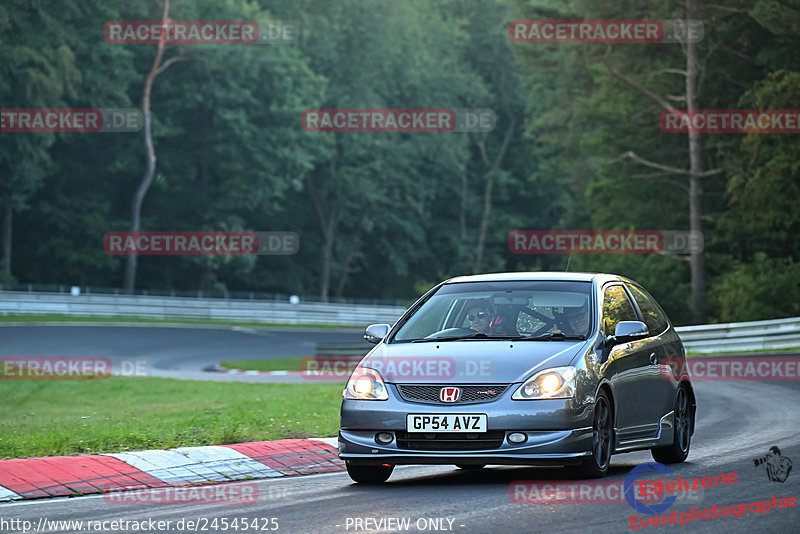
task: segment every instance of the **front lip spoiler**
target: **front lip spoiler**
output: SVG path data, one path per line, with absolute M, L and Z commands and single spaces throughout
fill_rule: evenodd
M 528 440 L 522 444 L 511 444 L 507 442 L 507 435 L 500 447 L 468 450 L 435 450 L 398 448 L 396 438 L 391 444 L 381 445 L 374 440 L 374 431 L 341 429 L 338 436 L 339 458 L 350 463 L 372 465 L 384 463 L 393 465 L 416 464 L 451 465 L 457 463 L 515 465 L 565 465 L 579 462 L 585 457 L 591 454 L 592 431 L 590 426 L 568 430 L 544 431 L 518 430 L 528 434 Z M 506 434 L 514 430 L 505 430 Z
M 490 465 L 518 465 L 551 467 L 556 466 L 576 465 L 581 463 L 583 458 L 591 453 L 587 451 L 578 453 L 521 455 L 505 456 L 494 453 L 474 454 L 463 454 L 433 455 L 420 453 L 411 455 L 369 454 L 340 453 L 339 458 L 353 465 L 375 465 L 385 463 L 393 465 L 449 465 L 458 464 L 477 465 L 481 464 Z

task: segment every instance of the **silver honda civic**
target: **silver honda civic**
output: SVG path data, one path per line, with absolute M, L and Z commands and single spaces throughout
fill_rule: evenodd
M 396 464 L 448 464 L 475 470 L 489 464 L 566 466 L 581 477 L 602 477 L 607 473 L 612 454 L 650 449 L 655 460 L 667 464 L 686 460 L 694 427 L 696 407 L 694 392 L 686 369 L 684 347 L 664 311 L 641 286 L 629 279 L 607 274 L 538 272 L 491 274 L 453 278 L 436 286 L 417 301 L 393 326 L 382 324 L 368 326 L 364 338 L 377 345 L 364 357 L 352 373 L 343 392 L 338 452 L 354 482 L 377 483 L 386 482 Z

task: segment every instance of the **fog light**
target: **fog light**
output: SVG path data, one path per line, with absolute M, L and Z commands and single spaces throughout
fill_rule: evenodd
M 394 438 L 392 433 L 386 432 L 380 432 L 375 435 L 375 441 L 380 444 L 386 445 L 392 442 Z
M 509 434 L 507 438 L 509 442 L 515 444 L 519 444 L 524 443 L 527 439 L 526 434 L 518 432 L 514 432 Z

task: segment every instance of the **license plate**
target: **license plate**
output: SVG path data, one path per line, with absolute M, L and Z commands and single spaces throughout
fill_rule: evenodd
M 484 414 L 407 414 L 407 432 L 469 432 L 474 433 L 487 431 L 487 416 Z

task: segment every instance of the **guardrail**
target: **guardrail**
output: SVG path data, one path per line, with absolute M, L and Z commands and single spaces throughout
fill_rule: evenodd
M 793 318 L 746 322 L 679 327 L 675 328 L 681 338 L 687 351 L 694 351 L 703 353 L 782 349 L 800 347 L 800 317 Z
M 71 294 L 14 292 L 2 291 L 0 295 L 0 314 L 59 314 L 77 316 L 120 316 L 164 319 L 177 318 L 188 318 L 222 320 L 238 320 L 260 322 L 292 324 L 332 324 L 361 327 L 371 323 L 394 323 L 405 310 L 403 306 L 385 306 L 325 303 L 297 303 L 250 300 L 191 298 L 127 295 Z
M 174 318 L 192 318 L 222 320 L 238 320 L 271 323 L 298 324 L 332 324 L 361 327 L 374 323 L 394 323 L 405 310 L 403 306 L 391 306 L 303 302 L 292 304 L 288 302 L 235 299 L 217 299 L 123 295 L 40 293 L 0 291 L 0 314 L 58 314 L 78 316 L 122 316 L 167 319 Z M 800 317 L 786 319 L 679 327 L 675 327 L 687 350 L 704 353 L 780 349 L 800 347 Z
M 119 288 L 96 286 L 76 286 L 65 284 L 18 283 L 16 284 L 0 284 L 0 293 L 5 292 L 46 293 L 71 294 L 77 290 L 77 294 L 150 296 L 155 297 L 170 297 L 246 300 L 272 301 L 279 302 L 285 301 L 292 297 L 288 294 L 258 291 L 247 291 L 216 289 L 196 290 L 137 288 L 129 293 Z M 355 297 L 342 297 L 330 296 L 326 303 L 369 305 L 369 306 L 407 306 L 414 302 L 407 299 L 371 298 Z M 317 296 L 298 296 L 303 302 L 322 302 Z

